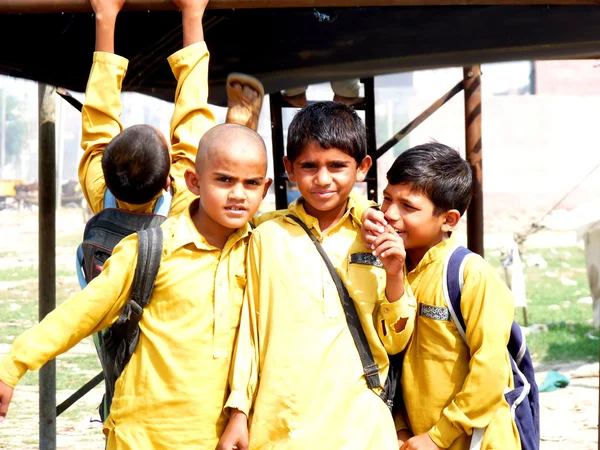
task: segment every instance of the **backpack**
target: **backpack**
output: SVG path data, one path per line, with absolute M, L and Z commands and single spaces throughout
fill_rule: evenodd
M 286 216 L 301 226 L 311 239 L 326 265 L 331 275 L 341 300 L 349 330 L 359 354 L 368 388 L 379 396 L 390 410 L 394 417 L 401 405 L 401 390 L 397 389 L 400 383 L 403 352 L 395 355 L 388 355 L 389 361 L 389 367 L 387 377 L 382 387 L 379 372 L 379 368 L 375 361 L 367 339 L 361 324 L 355 305 L 338 273 L 321 245 L 302 220 L 290 213 Z M 360 254 L 364 258 L 373 256 L 370 254 Z
M 135 349 L 139 338 L 139 323 L 144 308 L 150 300 L 161 259 L 163 238 L 160 225 L 166 220 L 171 203 L 172 192 L 166 192 L 158 199 L 152 214 L 141 214 L 118 209 L 114 195 L 107 188 L 104 200 L 104 209 L 90 219 L 86 224 L 82 243 L 78 246 L 76 262 L 78 279 L 82 289 L 100 273 L 106 260 L 110 257 L 115 246 L 124 238 L 134 232 L 138 232 L 138 255 L 132 297 L 126 305 L 117 321 L 106 329 L 95 334 L 93 338 L 103 371 L 72 396 L 89 387 L 84 393 L 92 389 L 104 378 L 105 384 L 105 393 L 99 408 L 100 418 L 104 422 L 109 414 L 116 381 L 124 369 Z M 67 405 L 62 411 L 76 400 Z
M 517 427 L 523 450 L 538 450 L 540 446 L 539 401 L 538 387 L 535 380 L 533 364 L 526 343 L 525 337 L 516 321 L 513 321 L 507 349 L 510 359 L 514 383 L 514 388 L 505 390 L 505 398 L 509 405 L 511 413 Z M 460 307 L 461 293 L 464 282 L 464 269 L 468 258 L 474 254 L 468 249 L 459 246 L 449 253 L 444 265 L 443 274 L 444 283 L 443 287 L 444 295 L 450 314 L 459 332 L 466 344 L 466 326 Z M 474 429 L 472 438 L 471 449 L 479 448 L 485 429 Z

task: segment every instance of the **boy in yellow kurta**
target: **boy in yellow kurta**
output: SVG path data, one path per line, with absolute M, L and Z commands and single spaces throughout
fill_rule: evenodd
M 377 246 L 382 237 L 378 237 L 383 226 L 393 227 L 404 242 L 408 280 L 418 303 L 418 311 L 413 334 L 404 356 L 401 384 L 405 408 L 404 415 L 397 417 L 398 435 L 401 449 L 432 449 L 469 450 L 472 436 L 484 433 L 480 448 L 484 450 L 497 449 L 512 450 L 521 448 L 518 432 L 503 394 L 506 387 L 513 387 L 513 382 L 507 347 L 514 315 L 513 299 L 509 290 L 485 260 L 475 255 L 466 262 L 461 300 L 461 310 L 466 323 L 466 344 L 462 338 L 452 320 L 443 295 L 443 267 L 446 256 L 458 245 L 450 233 L 470 203 L 472 188 L 472 177 L 469 165 L 456 151 L 442 144 L 430 143 L 407 150 L 398 157 L 388 172 L 381 211 L 368 210 L 363 228 L 370 233 L 365 240 L 369 245 Z
M 231 392 L 226 407 L 232 408 L 228 427 L 219 444 L 218 450 L 247 449 L 249 423 L 249 449 L 294 449 L 397 450 L 397 443 L 393 420 L 389 409 L 376 392 L 368 389 L 358 352 L 348 327 L 341 301 L 331 276 L 310 238 L 296 222 L 284 215 L 263 223 L 254 230 L 249 246 L 247 270 L 248 282 L 231 378 Z M 411 330 L 403 324 L 414 314 L 415 301 L 404 289 L 404 254 L 400 239 L 393 234 L 382 246 L 381 264 L 360 241 L 360 209 L 350 193 L 357 181 L 363 181 L 372 162 L 366 153 L 366 136 L 364 124 L 352 109 L 340 103 L 322 102 L 308 106 L 295 116 L 288 130 L 287 156 L 284 160 L 289 179 L 297 183 L 302 196 L 287 210 L 303 221 L 324 247 L 354 301 L 362 326 L 379 369 L 382 387 L 389 369 L 388 354 L 402 351 Z M 349 260 L 350 255 L 361 254 L 365 258 Z
M 80 161 L 78 174 L 84 195 L 94 214 L 103 210 L 107 186 L 116 198 L 118 207 L 132 212 L 151 213 L 158 199 L 166 190 L 172 192 L 171 216 L 184 211 L 194 197 L 185 187 L 184 173 L 188 169 L 193 169 L 198 143 L 203 134 L 215 125 L 215 119 L 208 106 L 208 73 L 209 55 L 203 35 L 202 16 L 207 0 L 181 0 L 176 2 L 182 11 L 184 48 L 167 59 L 177 81 L 175 105 L 170 128 L 170 149 L 161 131 L 149 125 L 137 125 L 124 129 L 120 121 L 122 109 L 120 97 L 122 85 L 128 66 L 128 60 L 114 53 L 114 33 L 116 16 L 125 0 L 92 0 L 96 14 L 96 49 L 88 82 L 82 114 L 82 147 L 84 152 Z M 249 81 L 249 77 L 232 76 L 228 79 L 230 96 L 227 123 L 245 124 L 251 117 L 256 127 L 262 99 L 257 84 Z
M 141 317 L 139 342 L 130 360 L 116 383 L 110 414 L 104 424 L 108 449 L 195 449 L 214 450 L 227 422 L 223 407 L 228 394 L 228 378 L 235 335 L 238 327 L 246 278 L 244 267 L 250 228 L 247 222 L 256 212 L 270 184 L 266 176 L 267 157 L 264 143 L 257 133 L 241 125 L 225 124 L 214 127 L 205 134 L 200 142 L 195 170 L 188 170 L 185 175 L 188 190 L 200 198 L 193 201 L 181 215 L 168 219 L 162 226 L 164 237 L 162 258 L 152 296 Z M 49 360 L 70 349 L 82 339 L 109 326 L 116 321 L 131 295 L 137 257 L 137 233 L 124 239 L 116 248 L 100 274 L 86 288 L 63 303 L 40 323 L 17 338 L 8 354 L 0 362 L 0 421 L 5 418 L 15 384 L 29 370 L 36 370 Z

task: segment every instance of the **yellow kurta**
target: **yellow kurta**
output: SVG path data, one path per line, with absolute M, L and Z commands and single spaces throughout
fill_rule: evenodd
M 228 394 L 228 377 L 235 334 L 238 326 L 246 278 L 244 264 L 250 227 L 248 225 L 231 236 L 222 251 L 208 244 L 198 232 L 188 211 L 163 223 L 164 237 L 163 257 L 152 297 L 141 318 L 139 344 L 117 383 L 110 415 L 105 423 L 109 449 L 181 449 L 188 448 L 214 450 L 227 420 L 223 412 L 223 406 Z M 137 255 L 137 234 L 121 241 L 101 273 L 84 289 L 63 303 L 40 323 L 16 339 L 9 353 L 0 363 L 0 380 L 13 387 L 27 370 L 38 370 L 45 362 L 68 350 L 82 339 L 112 324 L 117 318 L 131 294 Z
M 237 408 L 248 414 L 254 399 L 250 423 L 250 449 L 291 449 L 398 450 L 393 420 L 389 410 L 382 400 L 367 387 L 358 353 L 348 328 L 340 298 L 328 270 L 312 242 L 299 225 L 285 217 L 279 217 L 262 224 L 254 230 L 248 253 L 248 282 L 232 372 L 232 391 L 226 406 Z M 354 301 L 380 373 L 382 385 L 387 375 L 389 363 L 387 353 L 397 353 L 404 348 L 411 333 L 414 320 L 409 320 L 406 330 L 397 333 L 392 327 L 402 317 L 414 317 L 416 303 L 409 292 L 397 302 L 389 303 L 385 297 L 385 270 L 372 265 L 349 264 L 349 254 L 369 252 L 361 242 L 359 217 L 350 199 L 345 217 L 325 234 L 319 232 L 318 220 L 306 213 L 301 199 L 290 207 L 290 212 L 301 218 L 319 239 L 339 273 Z
M 171 122 L 170 134 L 172 157 L 171 178 L 173 190 L 173 197 L 170 215 L 180 214 L 194 197 L 187 189 L 183 175 L 188 167 L 193 169 L 199 141 L 203 134 L 215 125 L 215 119 L 208 106 L 208 71 L 209 55 L 205 42 L 200 42 L 184 48 L 170 56 L 168 60 L 177 82 L 174 111 Z M 128 65 L 127 59 L 111 53 L 95 52 L 92 66 L 87 86 L 82 114 L 82 147 L 84 152 L 80 161 L 78 174 L 83 193 L 94 214 L 103 209 L 106 186 L 101 164 L 103 151 L 113 138 L 124 129 L 120 119 L 122 109 L 120 97 L 122 85 Z M 137 205 L 117 201 L 119 208 L 140 213 L 151 213 L 157 199 L 148 203 Z
M 468 346 L 464 342 L 452 320 L 438 320 L 418 314 L 411 341 L 406 350 L 402 373 L 403 394 L 409 425 L 415 435 L 427 432 L 438 446 L 455 450 L 468 450 L 473 429 L 487 427 L 481 449 L 496 449 L 509 450 L 521 448 L 518 433 L 503 395 L 505 387 L 514 385 L 506 347 L 514 314 L 512 294 L 482 257 L 474 255 L 467 261 L 461 300 L 461 310 L 465 321 Z M 424 304 L 446 309 L 442 288 L 442 272 L 446 254 L 457 244 L 452 237 L 429 250 L 415 269 L 407 275 L 418 304 L 418 312 Z

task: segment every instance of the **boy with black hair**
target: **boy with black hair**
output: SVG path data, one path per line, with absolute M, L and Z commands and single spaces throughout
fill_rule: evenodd
M 369 389 L 362 364 L 346 318 L 346 314 L 333 279 L 315 246 L 298 222 L 286 215 L 263 223 L 253 231 L 247 261 L 248 280 L 231 378 L 231 393 L 225 407 L 231 408 L 229 424 L 219 444 L 218 450 L 245 449 L 398 449 L 395 429 L 388 405 L 382 401 L 380 387 Z M 389 354 L 400 353 L 410 335 L 415 304 L 404 284 L 404 252 L 401 239 L 394 233 L 388 233 L 386 240 L 379 245 L 380 260 L 373 258 L 361 241 L 359 219 L 362 212 L 351 193 L 356 182 L 363 181 L 371 165 L 366 149 L 366 129 L 354 109 L 340 103 L 320 102 L 308 106 L 297 114 L 289 127 L 287 153 L 284 162 L 290 180 L 296 183 L 302 195 L 287 211 L 302 220 L 325 250 L 349 293 L 375 361 L 375 375 L 383 386 L 389 370 Z
M 96 18 L 96 51 L 87 86 L 82 115 L 82 147 L 84 152 L 79 165 L 79 179 L 85 199 L 95 215 L 103 209 L 107 189 L 114 195 L 118 207 L 131 212 L 150 213 L 155 209 L 155 204 L 165 191 L 172 192 L 171 215 L 181 213 L 195 197 L 186 189 L 184 175 L 187 169 L 193 169 L 198 142 L 203 134 L 215 125 L 215 119 L 208 106 L 208 70 L 209 54 L 204 40 L 201 19 L 208 0 L 177 2 L 182 10 L 184 48 L 169 57 L 169 63 L 177 81 L 174 110 L 171 122 L 170 145 L 158 128 L 148 125 L 135 125 L 124 129 L 119 118 L 122 110 L 120 98 L 122 84 L 127 70 L 128 60 L 114 53 L 114 34 L 117 16 L 126 0 L 92 0 Z M 259 80 L 239 74 L 231 74 L 227 81 L 229 104 L 226 122 L 251 126 L 256 131 L 263 93 Z
M 448 255 L 458 246 L 452 232 L 469 205 L 472 194 L 472 174 L 469 164 L 454 150 L 440 143 L 430 143 L 411 148 L 400 154 L 387 173 L 388 184 L 384 191 L 381 211 L 367 210 L 362 234 L 366 243 L 379 255 L 378 247 L 385 236 L 379 234 L 391 226 L 402 239 L 406 253 L 406 268 L 410 285 L 418 303 L 417 316 L 412 337 L 406 349 L 403 362 L 401 384 L 405 410 L 396 420 L 401 450 L 435 449 L 467 450 L 471 448 L 508 450 L 521 448 L 518 431 L 503 393 L 506 387 L 513 388 L 513 379 L 507 347 L 514 315 L 513 298 L 508 288 L 483 258 L 473 255 L 466 262 L 460 307 L 466 324 L 466 343 L 455 325 L 444 296 L 444 265 Z

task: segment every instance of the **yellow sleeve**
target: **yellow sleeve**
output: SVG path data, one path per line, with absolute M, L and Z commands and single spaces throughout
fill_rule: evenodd
M 496 275 L 491 267 L 480 257 L 473 255 L 467 263 L 465 269 L 465 279 L 462 292 L 461 309 L 466 325 L 466 338 L 470 353 L 469 371 L 461 390 L 454 399 L 442 412 L 441 418 L 429 431 L 429 435 L 438 446 L 447 449 L 460 434 L 470 432 L 474 428 L 484 428 L 490 423 L 503 399 L 504 390 L 508 385 L 510 366 L 506 349 L 514 316 L 514 304 L 512 294 L 504 282 Z
M 390 303 L 383 293 L 384 298 L 380 302 L 377 310 L 376 317 L 377 328 L 379 336 L 388 354 L 393 355 L 399 353 L 405 349 L 413 333 L 415 321 L 417 303 L 409 283 L 405 277 L 405 293 L 398 301 Z M 396 324 L 399 322 L 405 322 L 399 331 L 396 331 Z
M 182 212 L 195 197 L 186 187 L 184 176 L 186 170 L 194 168 L 199 142 L 204 133 L 215 125 L 215 118 L 208 106 L 208 75 L 209 53 L 205 42 L 199 42 L 182 49 L 170 56 L 168 60 L 177 82 L 174 111 L 171 122 L 170 133 L 172 160 L 171 176 L 174 183 L 174 194 L 171 207 L 171 216 Z
M 49 314 L 37 325 L 26 331 L 15 340 L 9 352 L 0 362 L 0 380 L 13 388 L 28 370 L 37 370 L 48 361 L 69 350 L 84 338 L 107 327 L 116 321 L 122 309 L 130 297 L 137 256 L 137 235 L 134 234 L 121 242 L 115 249 L 112 256 L 107 260 L 100 275 L 96 278 L 82 291 L 74 295 Z
M 120 94 L 128 63 L 127 59 L 111 53 L 95 52 L 86 90 L 84 103 L 82 111 L 82 137 L 81 146 L 84 152 L 79 164 L 78 174 L 83 193 L 89 206 L 95 214 L 103 209 L 106 187 L 101 165 L 102 154 L 105 148 L 112 139 L 124 129 L 120 121 L 122 109 Z
M 232 369 L 230 373 L 230 388 L 231 392 L 224 408 L 237 408 L 248 416 L 252 405 L 258 381 L 259 353 L 258 344 L 257 302 L 260 297 L 259 288 L 260 270 L 259 266 L 260 244 L 260 237 L 257 233 L 253 233 L 249 243 L 247 262 L 247 282 L 239 329 L 234 351 Z
M 360 219 L 362 224 L 362 218 L 365 211 L 370 208 L 374 207 L 378 207 L 377 203 L 363 196 L 358 194 L 353 191 L 350 195 L 350 197 L 354 204 L 355 212 L 356 217 Z

